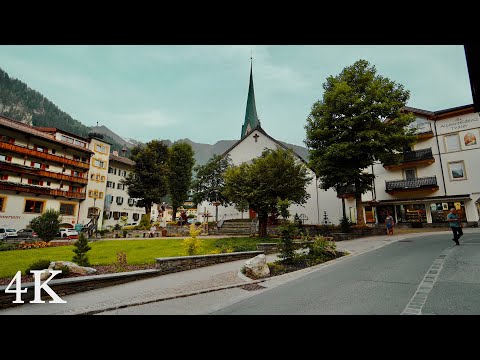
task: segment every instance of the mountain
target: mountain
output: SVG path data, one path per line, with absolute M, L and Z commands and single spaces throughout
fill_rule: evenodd
M 17 120 L 30 125 L 42 127 L 55 127 L 82 137 L 86 137 L 91 128 L 84 125 L 79 121 L 74 119 L 68 114 L 61 110 L 54 104 L 37 91 L 32 89 L 20 80 L 11 77 L 4 71 L 0 67 L 0 114 L 7 117 Z M 112 150 L 120 150 L 123 146 L 124 141 L 118 142 L 108 136 L 104 139 L 112 144 Z
M 0 114 L 5 116 L 34 126 L 45 127 L 55 127 L 82 137 L 86 137 L 89 131 L 93 130 L 104 135 L 105 140 L 112 144 L 112 150 L 120 151 L 125 145 L 128 150 L 132 148 L 136 145 L 142 145 L 142 143 L 133 139 L 120 136 L 105 126 L 100 126 L 88 127 L 61 110 L 54 104 L 37 91 L 30 88 L 24 83 L 18 79 L 12 78 L 4 71 L 0 67 Z M 221 140 L 212 145 L 194 142 L 189 139 L 181 139 L 174 142 L 185 142 L 191 145 L 195 153 L 196 164 L 204 165 L 214 154 L 222 154 L 232 146 L 238 140 Z M 308 159 L 308 150 L 303 147 L 282 142 L 283 144 L 292 149 L 304 159 Z M 168 146 L 174 144 L 169 140 L 162 140 Z

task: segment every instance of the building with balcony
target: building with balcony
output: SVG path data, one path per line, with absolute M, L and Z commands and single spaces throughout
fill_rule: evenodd
M 86 190 L 88 182 L 89 163 L 92 152 L 89 148 L 89 139 L 83 138 L 58 129 L 34 127 L 0 115 L 0 223 L 18 229 L 25 228 L 33 218 L 41 214 L 47 209 L 53 209 L 59 211 L 62 216 L 63 226 L 74 226 L 79 220 L 81 203 L 87 198 Z
M 372 190 L 362 196 L 366 221 L 372 223 L 383 223 L 389 211 L 399 224 L 432 224 L 436 226 L 447 225 L 446 216 L 452 207 L 456 208 L 463 222 L 478 223 L 480 211 L 480 114 L 474 111 L 473 104 L 434 112 L 406 107 L 404 111 L 412 112 L 417 118 L 412 125 L 417 133 L 417 141 L 413 147 L 398 155 L 396 161 L 384 164 L 378 163 L 368 170 L 376 175 Z M 352 220 L 355 220 L 355 200 L 350 188 L 350 193 L 346 190 L 338 196 L 344 198 Z
M 116 151 L 109 155 L 109 163 L 107 180 L 106 185 L 106 194 L 104 202 L 104 211 L 102 228 L 113 228 L 116 224 L 123 225 L 139 225 L 142 216 L 145 214 L 145 208 L 137 206 L 138 199 L 130 198 L 127 191 L 127 187 L 120 182 L 133 170 L 135 162 L 125 157 L 126 148 L 120 157 Z M 156 215 L 153 213 L 157 206 L 153 206 L 152 211 L 151 218 L 156 220 Z

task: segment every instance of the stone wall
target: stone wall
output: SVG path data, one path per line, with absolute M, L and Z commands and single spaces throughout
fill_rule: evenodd
M 227 253 L 219 254 L 214 254 L 194 256 L 159 258 L 156 259 L 156 268 L 160 270 L 163 273 L 169 273 L 187 270 L 207 266 L 225 262 L 234 261 L 244 259 L 251 258 L 263 253 L 263 251 L 248 251 L 246 252 Z

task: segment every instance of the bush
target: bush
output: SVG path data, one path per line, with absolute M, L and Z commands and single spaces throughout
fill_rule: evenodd
M 267 263 L 267 265 L 269 268 L 270 272 L 270 276 L 273 276 L 280 275 L 286 272 L 286 269 L 284 265 L 279 263 L 274 262 L 272 263 Z
M 195 215 L 191 214 L 190 214 L 186 217 L 190 219 L 191 218 L 195 218 Z
M 125 226 L 121 229 L 124 230 L 128 231 L 131 230 L 137 230 L 137 226 Z
M 25 270 L 25 275 L 31 275 L 30 272 L 30 270 L 41 270 L 48 269 L 50 265 L 51 261 L 51 260 L 46 259 L 42 259 L 34 262 Z
M 197 226 L 201 225 L 201 222 L 197 221 L 198 222 L 195 222 L 196 227 Z
M 166 225 L 178 225 L 178 223 L 174 221 L 170 221 L 166 223 L 168 224 Z
M 192 224 L 190 226 L 190 237 L 183 240 L 182 244 L 184 247 L 186 251 L 187 255 L 192 256 L 197 254 L 200 248 L 201 244 L 201 240 L 197 239 L 197 236 L 202 232 L 201 228 L 194 227 L 196 226 Z
M 122 251 L 118 252 L 117 253 L 117 261 L 113 263 L 115 270 L 115 272 L 125 272 L 127 269 L 128 262 L 127 261 L 126 253 Z
M 100 234 L 102 236 L 103 236 L 107 233 L 111 231 L 107 229 L 102 229 L 104 230 L 99 230 L 97 231 L 99 235 Z
M 298 235 L 299 231 L 295 223 L 287 222 L 282 225 L 278 227 L 278 231 L 281 241 L 279 258 L 280 257 L 284 263 L 289 263 L 293 262 L 295 255 L 295 247 L 293 242 L 293 238 Z
M 343 216 L 340 222 L 340 226 L 342 230 L 342 232 L 347 233 L 351 232 L 352 228 L 352 224 L 349 218 Z
M 31 229 L 36 232 L 41 239 L 47 242 L 51 240 L 55 237 L 59 230 L 61 221 L 59 212 L 52 209 L 48 209 L 41 215 L 31 220 L 30 223 Z
M 0 243 L 0 251 L 4 251 L 15 250 L 17 249 L 17 245 L 13 244 L 4 243 Z
M 149 215 L 145 214 L 143 216 L 142 214 L 141 220 L 138 226 L 137 227 L 138 230 L 149 230 L 151 226 L 150 222 Z
M 337 257 L 336 245 L 335 242 L 327 240 L 322 236 L 316 236 L 313 243 L 310 248 L 308 254 L 311 260 L 316 259 L 322 260 L 320 262 L 328 261 Z
M 121 225 L 117 223 L 113 228 L 115 230 L 121 230 Z
M 54 246 L 53 244 L 47 242 L 41 241 L 29 241 L 22 244 L 18 244 L 17 247 L 17 249 L 22 250 L 31 249 L 44 248 Z
M 81 266 L 90 266 L 89 261 L 86 253 L 91 249 L 85 236 L 83 233 L 81 233 L 78 240 L 74 243 L 75 249 L 72 251 L 76 254 L 73 258 L 72 261 L 77 264 Z

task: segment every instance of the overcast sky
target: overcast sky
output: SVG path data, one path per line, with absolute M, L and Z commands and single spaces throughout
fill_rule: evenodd
M 408 106 L 433 111 L 471 104 L 472 98 L 463 46 L 353 45 L 321 46 L 313 45 L 231 46 L 227 45 L 209 46 L 200 45 L 114 46 L 25 46 L 4 46 L 0 47 L 0 67 L 12 77 L 17 78 L 44 95 L 61 109 L 86 125 L 103 124 L 121 136 L 146 141 L 157 138 L 175 140 L 189 137 L 192 141 L 212 144 L 219 140 L 238 140 L 245 114 L 250 66 L 250 55 L 253 54 L 253 72 L 257 112 L 265 131 L 278 140 L 304 146 L 306 119 L 314 102 L 322 98 L 322 86 L 328 76 L 339 74 L 342 69 L 363 58 L 376 66 L 378 73 L 404 85 L 411 93 Z

